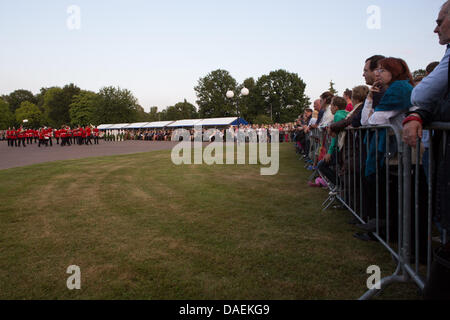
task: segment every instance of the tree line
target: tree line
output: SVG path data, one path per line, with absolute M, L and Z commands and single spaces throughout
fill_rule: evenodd
M 58 128 L 64 125 L 76 126 L 97 125 L 104 123 L 121 123 L 163 121 L 173 121 L 183 119 L 187 119 L 236 116 L 238 112 L 241 117 L 252 123 L 280 123 L 293 121 L 309 104 L 309 100 L 304 94 L 306 85 L 298 75 L 284 70 L 278 70 L 262 76 L 256 81 L 252 78 L 248 78 L 240 84 L 232 77 L 228 71 L 219 69 L 211 72 L 198 80 L 198 84 L 194 87 L 197 97 L 197 107 L 185 100 L 158 112 L 158 106 L 151 107 L 149 112 L 145 112 L 144 108 L 140 106 L 137 99 L 130 90 L 111 86 L 103 88 L 96 92 L 81 89 L 72 83 L 61 87 L 42 88 L 38 94 L 22 89 L 16 90 L 0 97 L 0 129 L 22 125 L 24 119 L 28 120 L 27 126 L 36 128 L 44 126 Z M 249 90 L 249 95 L 240 97 L 239 92 L 244 86 Z M 226 92 L 230 90 L 235 91 L 235 97 L 231 99 L 226 98 Z

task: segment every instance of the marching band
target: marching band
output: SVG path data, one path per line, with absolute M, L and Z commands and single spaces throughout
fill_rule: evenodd
M 38 148 L 42 145 L 46 147 L 53 147 L 53 137 L 56 141 L 56 144 L 62 146 L 81 145 L 85 144 L 86 145 L 99 144 L 99 140 L 100 132 L 98 128 L 89 126 L 74 128 L 73 129 L 68 126 L 64 126 L 60 129 L 55 129 L 44 127 L 37 130 L 23 128 L 15 129 L 15 127 L 6 129 L 6 138 L 8 146 L 13 147 L 26 147 L 26 146 L 34 143 L 38 143 Z

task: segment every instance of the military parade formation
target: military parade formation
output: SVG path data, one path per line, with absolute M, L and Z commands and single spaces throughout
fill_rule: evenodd
M 53 139 L 55 139 L 57 145 L 63 146 L 80 145 L 88 145 L 99 144 L 100 131 L 97 127 L 86 126 L 86 127 L 71 128 L 67 126 L 64 126 L 60 129 L 56 129 L 44 127 L 37 130 L 20 127 L 19 129 L 11 128 L 8 129 L 5 136 L 8 146 L 13 147 L 25 147 L 34 143 L 37 143 L 39 147 L 43 146 L 48 147 L 53 147 Z

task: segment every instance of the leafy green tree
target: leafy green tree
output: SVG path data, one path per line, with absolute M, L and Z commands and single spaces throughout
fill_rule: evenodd
M 43 108 L 44 110 L 45 116 L 48 120 L 50 126 L 57 128 L 61 127 L 62 125 L 69 124 L 71 121 L 70 114 L 69 110 L 74 96 L 78 95 L 82 90 L 73 84 L 64 86 L 61 90 L 61 88 L 57 87 L 50 88 L 45 91 Z
M 162 111 L 158 113 L 158 121 L 170 121 L 172 120 L 168 119 L 167 113 L 167 109 L 166 109 L 162 110 Z
M 41 125 L 42 113 L 36 105 L 30 102 L 26 101 L 22 102 L 21 106 L 16 110 L 15 115 L 17 123 L 22 124 L 23 120 L 27 119 L 28 121 L 26 125 L 24 126 L 31 128 L 39 128 Z
M 11 112 L 13 113 L 21 106 L 22 102 L 29 101 L 27 102 L 35 103 L 37 102 L 35 97 L 32 92 L 23 89 L 19 89 L 11 93 L 7 96 L 5 96 L 6 101 L 9 105 Z
M 264 110 L 263 115 L 264 114 L 273 119 L 273 122 L 280 123 L 290 122 L 297 118 L 309 104 L 309 100 L 304 93 L 306 85 L 300 77 L 295 73 L 290 73 L 284 70 L 277 70 L 269 73 L 269 75 L 263 75 L 258 79 L 255 90 L 256 94 L 260 96 L 259 100 Z
M 415 70 L 412 74 L 413 79 L 417 78 L 418 77 L 425 77 L 427 74 L 426 70 L 422 69 L 417 69 L 419 70 Z
M 242 84 L 238 86 L 237 92 L 240 93 L 245 86 L 249 91 L 249 95 L 245 96 L 239 96 L 239 102 L 238 107 L 240 116 L 251 123 L 257 123 L 256 118 L 258 114 L 262 114 L 266 111 L 263 108 L 264 100 L 260 92 L 256 86 L 256 81 L 252 78 L 245 79 Z
M 150 114 L 144 111 L 146 110 L 142 107 L 143 106 L 138 105 L 136 107 L 136 122 L 149 122 L 150 116 Z
M 255 119 L 252 120 L 252 123 L 259 124 L 273 124 L 273 123 L 269 116 L 262 114 L 258 114 Z
M 194 119 L 198 118 L 198 114 L 195 106 L 188 102 L 187 102 L 185 98 L 184 102 L 180 102 L 172 106 L 166 108 L 166 112 L 165 116 L 168 121 L 172 121 L 184 119 Z
M 338 92 L 334 87 L 335 83 L 331 80 L 330 82 L 330 86 L 328 90 L 328 91 L 334 95 L 334 96 L 338 94 Z
M 100 101 L 95 111 L 95 123 L 127 123 L 136 122 L 138 106 L 137 100 L 129 90 L 118 87 L 117 88 L 110 86 L 102 88 L 99 92 Z
M 200 118 L 222 117 L 235 116 L 236 114 L 235 100 L 237 97 L 236 95 L 234 99 L 229 99 L 225 96 L 228 90 L 233 90 L 237 96 L 237 82 L 226 70 L 220 69 L 213 71 L 206 76 L 199 79 L 198 84 L 194 89 L 196 92 L 198 100 L 196 102 L 199 107 L 199 114 Z
M 94 115 L 96 108 L 99 103 L 100 99 L 96 93 L 89 91 L 81 91 L 80 94 L 74 96 L 70 105 L 69 112 L 71 121 L 70 122 L 72 126 L 77 126 L 79 125 L 84 126 L 92 124 L 97 125 L 99 124 L 95 122 L 95 117 Z
M 15 126 L 15 119 L 14 115 L 10 110 L 8 103 L 4 100 L 0 98 L 0 130 L 2 130 Z
M 158 108 L 157 106 L 154 106 L 150 108 L 149 117 L 148 121 L 151 122 L 159 121 Z
M 35 98 L 37 106 L 38 106 L 43 113 L 45 112 L 44 107 L 44 103 L 45 93 L 51 88 L 43 88 L 45 87 L 41 88 L 39 93 L 35 95 Z

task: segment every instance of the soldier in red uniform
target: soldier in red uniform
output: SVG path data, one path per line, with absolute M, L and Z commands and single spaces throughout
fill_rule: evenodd
M 91 137 L 92 133 L 91 128 L 90 126 L 86 126 L 85 130 L 86 134 L 86 145 L 90 144 L 92 145 Z
M 99 129 L 96 127 L 98 126 L 96 126 L 93 131 L 94 133 L 94 144 L 99 144 Z
M 39 138 L 38 147 L 42 146 L 41 145 L 41 144 L 45 144 L 45 130 L 44 128 L 40 128 L 39 133 Z
M 36 143 L 38 142 L 39 134 L 39 130 L 33 130 L 33 134 L 34 142 Z
M 67 144 L 68 144 L 67 141 L 68 137 L 67 136 L 67 131 L 65 127 L 61 128 L 60 130 L 61 144 L 59 145 L 64 146 Z
M 58 129 L 54 131 L 54 136 L 56 140 L 58 146 L 59 142 L 60 134 L 60 129 Z
M 18 131 L 17 138 L 18 138 L 18 142 L 19 142 L 18 144 L 19 148 L 21 143 L 22 143 L 23 147 L 26 147 L 25 142 L 26 137 L 26 133 L 24 129 L 21 126 Z
M 69 146 L 72 145 L 72 138 L 74 138 L 73 134 L 73 130 L 68 126 L 66 126 L 67 141 L 66 142 Z
M 11 146 L 13 146 L 17 147 L 17 132 L 14 126 L 10 132 L 11 136 Z
M 73 131 L 73 135 L 75 143 L 79 145 L 80 145 L 80 138 L 81 134 L 79 130 L 79 128 L 75 128 Z
M 7 131 L 6 130 L 6 134 L 7 142 L 8 146 L 11 146 L 11 130 L 9 127 Z
M 26 143 L 28 144 L 32 144 L 32 131 L 31 129 L 27 129 L 25 132 Z
M 81 133 L 81 144 L 85 143 L 86 139 L 86 132 L 83 127 L 80 127 L 79 129 Z

